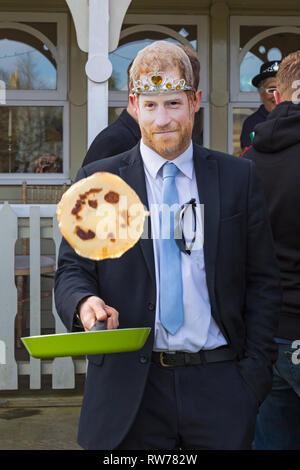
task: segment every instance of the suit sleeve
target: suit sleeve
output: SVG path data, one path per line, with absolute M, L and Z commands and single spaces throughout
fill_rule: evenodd
M 274 339 L 277 330 L 279 313 L 281 309 L 282 297 L 280 282 L 280 272 L 276 257 L 267 209 L 259 179 L 257 175 L 254 163 L 250 160 L 250 168 L 248 196 L 247 252 L 246 273 L 246 294 L 244 306 L 244 315 L 246 331 L 245 358 L 240 361 L 239 365 L 244 379 L 256 390 L 260 403 L 264 399 L 271 386 L 272 374 L 272 365 L 277 359 L 277 346 Z
M 60 317 L 68 331 L 75 331 L 82 328 L 77 325 L 75 313 L 78 305 L 85 297 L 94 296 L 99 296 L 99 286 L 96 271 L 96 262 L 82 257 L 77 254 L 63 237 L 60 247 L 58 261 L 58 267 L 55 276 L 55 284 L 54 288 L 56 309 Z M 80 169 L 77 175 L 76 181 L 86 177 L 84 170 Z

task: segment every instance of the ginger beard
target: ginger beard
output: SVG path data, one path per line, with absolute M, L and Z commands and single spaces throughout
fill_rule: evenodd
M 200 99 L 194 97 L 193 93 L 180 91 L 176 93 L 149 95 L 141 95 L 134 97 L 135 105 L 137 110 L 138 120 L 141 131 L 143 143 L 160 155 L 168 160 L 172 160 L 184 152 L 190 144 L 191 140 L 195 113 L 200 107 Z
M 163 127 L 151 126 L 149 128 L 143 127 L 140 123 L 142 137 L 144 144 L 166 159 L 171 159 L 175 158 L 184 152 L 188 147 L 190 143 L 192 134 L 193 122 L 189 121 L 188 123 L 175 126 L 167 126 Z

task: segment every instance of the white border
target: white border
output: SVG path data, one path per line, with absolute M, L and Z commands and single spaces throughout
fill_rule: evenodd
M 274 27 L 279 27 L 283 28 L 285 25 L 289 30 L 288 26 L 300 26 L 300 16 L 296 16 L 292 17 L 288 16 L 231 16 L 230 19 L 230 101 L 233 102 L 237 101 L 253 103 L 260 102 L 258 92 L 240 92 L 240 62 L 243 57 L 239 48 L 240 42 L 240 26 L 249 26 L 253 25 L 258 26 L 270 26 L 269 30 L 266 29 L 265 32 L 269 31 L 271 35 L 273 33 Z M 299 35 L 300 33 L 300 27 L 299 29 Z
M 70 183 L 69 174 L 70 176 L 69 151 L 69 103 L 65 101 L 42 101 L 36 102 L 28 101 L 12 100 L 5 106 L 52 106 L 63 107 L 63 143 L 62 147 L 63 161 L 63 173 L 45 173 L 41 174 L 27 173 L 0 173 L 0 185 L 20 185 L 24 180 L 29 184 L 57 184 Z

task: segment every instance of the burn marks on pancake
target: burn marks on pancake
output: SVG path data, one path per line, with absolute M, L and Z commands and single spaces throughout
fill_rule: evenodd
M 98 200 L 95 198 L 90 198 L 90 196 L 101 192 L 104 188 L 93 188 L 81 194 L 80 194 L 71 212 L 78 222 L 84 218 L 80 214 L 84 206 L 88 206 L 92 209 L 97 209 L 99 204 Z M 90 229 L 85 229 L 76 224 L 74 232 L 81 240 L 86 241 L 94 239 L 96 237 L 96 233 Z M 105 201 L 110 204 L 118 204 L 120 200 L 120 195 L 117 191 L 110 190 L 103 196 Z M 123 227 L 129 226 L 129 215 L 127 210 L 121 211 L 121 216 L 123 220 Z M 109 232 L 107 236 L 107 240 L 112 243 L 116 243 L 116 236 L 113 232 Z
M 104 198 L 106 202 L 110 203 L 115 204 L 119 202 L 120 196 L 119 194 L 113 191 L 109 191 L 109 192 L 105 194 Z
M 89 190 L 82 194 L 80 194 L 71 212 L 78 221 L 83 219 L 79 214 L 87 202 L 89 206 L 94 209 L 97 209 L 98 205 L 97 200 L 89 199 L 89 195 L 100 193 L 102 190 L 102 188 L 92 188 Z M 90 230 L 91 229 L 85 230 L 77 225 L 75 228 L 75 233 L 80 239 L 84 241 L 94 239 L 96 235 L 94 231 Z
M 85 230 L 78 226 L 75 227 L 75 232 L 78 237 L 82 240 L 89 240 L 94 239 L 96 235 L 93 231 L 89 229 L 85 231 Z
M 91 188 L 90 190 L 84 193 L 79 195 L 79 197 L 76 202 L 75 205 L 72 210 L 71 213 L 75 216 L 76 220 L 82 220 L 82 218 L 79 214 L 83 208 L 84 204 L 85 206 L 87 201 L 89 206 L 97 210 L 98 204 L 99 203 L 95 200 L 91 200 L 87 198 L 92 194 L 100 193 L 102 190 L 102 188 Z

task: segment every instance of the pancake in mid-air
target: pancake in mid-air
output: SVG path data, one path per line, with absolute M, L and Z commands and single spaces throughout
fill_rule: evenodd
M 149 213 L 145 209 L 137 194 L 122 178 L 114 174 L 106 172 L 98 172 L 75 183 L 64 193 L 57 207 L 57 214 L 60 230 L 63 236 L 80 256 L 95 260 L 100 260 L 108 258 L 118 258 L 137 243 L 143 232 L 145 218 Z

